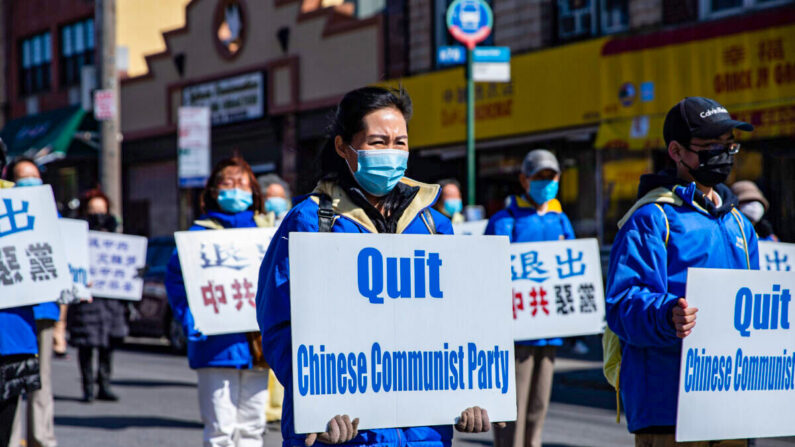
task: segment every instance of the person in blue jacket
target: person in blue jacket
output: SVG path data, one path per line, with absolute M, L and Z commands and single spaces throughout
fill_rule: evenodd
M 560 177 L 560 169 L 558 161 L 554 154 L 544 149 L 537 149 L 529 152 L 524 159 L 519 177 L 524 194 L 509 197 L 509 205 L 490 218 L 484 234 L 508 236 L 511 243 L 550 241 L 576 238 L 571 224 L 556 198 Z M 540 447 L 543 426 L 551 395 L 556 348 L 564 343 L 561 338 L 529 340 L 517 342 L 515 347 L 517 402 L 517 421 L 495 431 L 495 447 Z
M 321 153 L 321 179 L 312 195 L 296 199 L 296 204 L 283 220 L 269 247 L 261 266 L 256 300 L 258 322 L 262 333 L 263 351 L 268 362 L 285 388 L 282 417 L 283 446 L 310 446 L 314 443 L 388 447 L 410 446 L 425 447 L 450 447 L 453 427 L 445 426 L 357 430 L 359 419 L 344 415 L 330 415 L 326 432 L 304 435 L 294 433 L 290 312 L 289 235 L 294 232 L 425 234 L 453 234 L 450 220 L 431 208 L 439 196 L 439 186 L 421 183 L 404 177 L 409 155 L 407 123 L 411 115 L 411 100 L 404 91 L 373 87 L 365 87 L 347 93 L 339 104 L 330 129 L 329 138 Z M 463 411 L 456 427 L 459 431 L 477 432 L 489 431 L 488 412 L 478 407 L 470 407 Z
M 758 269 L 758 245 L 753 226 L 737 209 L 738 200 L 724 182 L 730 173 L 740 145 L 734 141 L 734 128 L 750 131 L 754 128 L 750 124 L 733 120 L 725 108 L 712 99 L 690 96 L 674 106 L 666 115 L 663 132 L 670 158 L 677 164 L 675 169 L 641 177 L 638 195 L 640 199 L 619 223 L 620 228 L 611 252 L 606 295 L 606 315 L 609 328 L 620 338 L 621 358 L 618 382 L 630 432 L 635 433 L 636 446 L 674 446 L 677 405 L 682 339 L 691 334 L 696 325 L 697 308 L 690 306 L 685 294 L 688 268 Z M 724 441 L 708 445 L 746 445 L 746 441 Z
M 55 324 L 60 318 L 60 307 L 55 301 L 38 304 L 32 307 L 35 320 L 38 345 L 41 388 L 32 392 L 28 395 L 27 416 L 27 445 L 34 447 L 50 447 L 56 445 L 54 426 L 54 400 L 52 390 L 52 365 L 54 332 Z M 28 158 L 18 158 L 8 166 L 8 180 L 14 182 L 15 187 L 39 186 L 43 184 L 40 171 L 34 161 Z M 22 417 L 21 407 L 18 411 L 18 419 Z M 19 437 L 22 433 L 16 433 L 13 438 Z
M 220 446 L 261 447 L 266 430 L 265 413 L 267 403 L 268 369 L 262 358 L 259 333 L 235 333 L 219 335 L 205 335 L 196 329 L 192 312 L 188 305 L 179 257 L 176 250 L 167 266 L 165 285 L 174 317 L 182 326 L 188 340 L 187 350 L 189 366 L 197 371 L 200 411 L 204 427 L 204 445 L 208 447 Z M 202 214 L 189 231 L 217 230 L 265 226 L 264 199 L 255 177 L 248 163 L 241 158 L 233 157 L 217 162 L 201 195 Z

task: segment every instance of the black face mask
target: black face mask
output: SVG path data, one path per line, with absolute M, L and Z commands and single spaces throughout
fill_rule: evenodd
M 87 218 L 90 230 L 95 230 L 113 232 L 116 230 L 118 224 L 114 216 L 107 214 L 89 214 Z
M 680 161 L 689 171 L 696 181 L 701 184 L 708 187 L 712 187 L 720 183 L 725 182 L 731 172 L 734 161 L 734 156 L 730 154 L 726 148 L 697 151 L 697 152 L 685 147 L 685 149 L 691 152 L 695 152 L 699 158 L 699 163 L 698 167 L 694 168 Z

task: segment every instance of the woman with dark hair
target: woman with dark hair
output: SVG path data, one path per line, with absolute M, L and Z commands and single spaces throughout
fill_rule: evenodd
M 83 401 L 89 403 L 96 399 L 111 401 L 117 401 L 119 397 L 110 389 L 110 380 L 112 368 L 112 350 L 121 343 L 128 331 L 126 320 L 126 307 L 124 302 L 119 300 L 94 296 L 91 301 L 70 305 L 67 314 L 67 325 L 70 336 L 69 343 L 78 348 L 78 361 L 82 379 Z M 91 231 L 115 232 L 118 226 L 116 218 L 109 213 L 110 202 L 107 196 L 98 188 L 85 192 L 80 202 L 79 215 L 88 222 Z M 98 365 L 96 378 L 99 393 L 94 394 L 94 377 L 93 359 L 95 349 L 98 353 Z
M 404 91 L 374 87 L 367 87 L 349 92 L 340 102 L 321 159 L 322 176 L 314 192 L 296 204 L 283 220 L 269 247 L 261 266 L 257 296 L 257 316 L 263 339 L 263 351 L 268 362 L 285 388 L 282 418 L 283 446 L 312 445 L 317 441 L 325 444 L 374 445 L 381 447 L 395 447 L 406 444 L 427 447 L 445 447 L 451 444 L 452 426 L 399 428 L 358 431 L 358 420 L 346 415 L 331 417 L 325 433 L 301 435 L 295 433 L 293 419 L 290 316 L 289 236 L 291 232 L 383 233 L 402 234 L 453 234 L 450 220 L 431 208 L 439 195 L 439 186 L 424 184 L 404 177 L 409 153 L 407 125 L 412 113 L 411 100 Z M 456 428 L 461 431 L 477 432 L 490 430 L 486 410 L 474 407 L 465 409 Z
M 200 411 L 204 427 L 204 446 L 220 446 L 261 447 L 266 429 L 265 416 L 268 394 L 268 369 L 262 357 L 260 336 L 259 332 L 206 335 L 196 329 L 193 316 L 188 305 L 179 257 L 175 250 L 167 267 L 165 283 L 174 318 L 181 324 L 188 339 L 188 354 L 189 366 L 197 371 Z M 233 157 L 219 162 L 214 168 L 201 195 L 202 216 L 195 222 L 189 231 L 216 230 L 273 226 L 263 213 L 263 197 L 250 166 L 241 158 Z

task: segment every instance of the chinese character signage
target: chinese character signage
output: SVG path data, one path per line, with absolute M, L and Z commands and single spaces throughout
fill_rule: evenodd
M 562 241 L 511 244 L 511 263 L 512 305 L 514 324 L 514 336 L 517 341 L 557 337 L 577 336 L 602 333 L 604 326 L 605 306 L 598 244 L 594 238 Z
M 90 276 L 92 280 L 91 293 L 95 297 L 121 299 L 137 301 L 142 298 L 143 280 L 140 276 L 140 271 L 146 264 L 147 239 L 145 237 L 96 231 L 89 231 Z
M 455 235 L 484 235 L 484 233 L 488 223 L 488 220 L 483 220 L 471 221 L 453 224 L 453 230 Z
M 759 241 L 759 262 L 760 270 L 766 271 L 789 272 L 795 272 L 795 244 Z
M 175 236 L 189 307 L 194 318 L 196 328 L 206 335 L 258 331 L 255 299 L 257 288 L 260 265 L 275 231 L 275 228 L 248 228 L 211 231 L 192 231 L 176 232 Z
M 463 410 L 476 404 L 487 409 L 491 421 L 513 421 L 516 417 L 514 345 L 508 296 L 510 289 L 508 270 L 509 248 L 508 238 L 487 236 L 448 236 L 372 234 L 291 233 L 289 239 L 290 297 L 292 346 L 292 384 L 296 433 L 323 432 L 329 419 L 339 413 L 361 416 L 360 429 L 453 424 Z
M 59 298 L 62 291 L 71 288 L 71 280 L 64 247 L 61 236 L 56 207 L 50 185 L 34 187 L 0 189 L 0 291 L 0 308 L 7 308 L 53 301 Z
M 89 300 L 92 296 L 87 284 L 92 281 L 89 275 L 90 271 L 89 250 L 89 236 L 88 223 L 83 220 L 79 220 L 63 218 L 59 220 L 64 247 L 68 264 L 69 274 L 73 283 L 73 292 L 78 299 Z

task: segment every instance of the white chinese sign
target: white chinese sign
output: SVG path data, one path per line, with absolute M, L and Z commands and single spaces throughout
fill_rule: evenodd
M 91 282 L 90 274 L 89 245 L 89 235 L 88 223 L 83 220 L 79 220 L 63 218 L 59 220 L 63 243 L 66 253 L 69 271 L 73 284 L 73 294 L 78 298 L 85 300 L 91 299 L 92 295 L 87 285 Z
M 759 248 L 759 262 L 760 270 L 786 272 L 795 272 L 795 244 L 789 243 L 784 243 L 760 241 L 758 244 Z
M 145 237 L 105 232 L 97 231 L 89 231 L 90 275 L 92 279 L 91 292 L 94 297 L 111 298 L 137 301 L 142 298 L 143 280 L 140 276 L 140 271 L 146 264 L 147 239 Z
M 455 235 L 484 235 L 488 223 L 487 219 L 482 220 L 453 224 L 453 230 Z
M 175 236 L 189 307 L 194 318 L 196 329 L 206 335 L 258 331 L 255 297 L 257 290 L 260 264 L 275 232 L 275 228 L 246 228 L 210 231 L 190 231 L 176 232 Z

